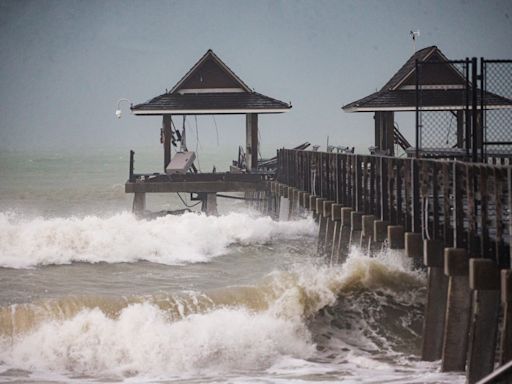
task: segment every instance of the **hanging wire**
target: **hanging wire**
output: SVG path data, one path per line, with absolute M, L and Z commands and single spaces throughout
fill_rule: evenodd
M 454 118 L 454 114 L 452 112 L 451 116 L 448 128 L 447 127 L 446 140 L 446 145 L 450 144 L 449 143 L 449 138 L 452 126 L 453 118 Z
M 258 141 L 257 145 L 258 151 L 258 155 L 260 160 L 262 159 L 261 152 L 261 146 L 260 148 L 261 140 L 261 133 L 259 129 L 258 132 Z
M 312 170 L 311 177 L 311 188 L 313 196 L 316 196 L 316 170 Z
M 187 204 L 185 200 L 184 200 L 180 194 L 181 193 L 177 193 L 178 196 L 185 207 L 190 208 L 196 207 L 198 205 L 202 203 L 202 201 L 198 201 L 197 203 L 190 205 Z
M 431 240 L 428 227 L 428 213 L 429 215 L 428 208 L 428 197 L 425 197 L 424 200 L 424 227 L 425 233 L 427 240 Z
M 197 115 L 194 115 L 195 123 L 196 142 L 196 146 L 195 149 L 198 166 L 199 171 L 201 172 L 201 167 L 200 162 L 198 149 L 200 146 L 200 141 L 199 136 L 197 119 Z
M 215 115 L 211 115 L 213 120 L 216 132 L 217 147 L 218 145 L 219 147 L 219 136 L 218 127 L 216 122 Z

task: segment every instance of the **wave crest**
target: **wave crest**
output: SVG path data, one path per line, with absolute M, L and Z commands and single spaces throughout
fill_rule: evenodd
M 254 216 L 242 213 L 233 213 L 217 217 L 191 213 L 178 216 L 171 215 L 151 220 L 139 220 L 130 213 L 122 213 L 105 218 L 94 216 L 63 218 L 38 218 L 27 219 L 15 214 L 0 213 L 0 267 L 17 268 L 29 268 L 42 265 L 67 264 L 74 262 L 86 262 L 90 263 L 105 262 L 109 263 L 132 262 L 143 260 L 170 265 L 205 262 L 214 257 L 224 254 L 230 245 L 240 243 L 245 245 L 266 243 L 276 238 L 289 239 L 315 235 L 315 225 L 312 219 L 306 219 L 288 222 L 277 222 L 268 217 Z

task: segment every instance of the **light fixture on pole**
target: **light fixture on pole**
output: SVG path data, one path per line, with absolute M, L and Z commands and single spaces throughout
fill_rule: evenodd
M 411 39 L 412 37 L 413 47 L 413 55 L 416 51 L 416 41 L 417 39 L 420 35 L 420 31 L 418 30 L 415 31 L 411 30 L 410 33 Z
M 132 105 L 131 101 L 125 98 L 120 98 L 122 99 L 119 99 L 117 104 L 117 108 L 115 112 L 116 117 L 119 119 L 121 118 L 122 114 L 122 112 L 120 108 L 120 103 L 124 101 L 130 103 L 130 109 Z

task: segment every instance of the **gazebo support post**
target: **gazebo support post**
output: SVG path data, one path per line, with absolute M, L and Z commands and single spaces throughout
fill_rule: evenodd
M 457 148 L 464 148 L 464 135 L 465 131 L 464 118 L 464 111 L 462 110 L 458 110 L 456 111 L 457 131 Z
M 257 170 L 258 160 L 258 114 L 254 113 L 247 113 L 246 116 L 246 165 L 248 171 L 253 171 Z
M 390 111 L 377 111 L 374 116 L 375 122 L 375 147 L 379 150 L 386 153 L 387 155 L 394 156 L 394 112 Z
M 171 159 L 171 133 L 172 115 L 168 114 L 164 114 L 162 124 L 163 143 L 164 151 L 164 173 Z

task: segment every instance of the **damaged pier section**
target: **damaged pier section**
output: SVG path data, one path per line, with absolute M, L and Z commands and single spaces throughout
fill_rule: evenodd
M 212 50 L 208 50 L 171 90 L 148 101 L 131 107 L 132 113 L 139 116 L 162 116 L 161 140 L 164 154 L 163 165 L 164 173 L 134 174 L 134 152 L 130 151 L 130 169 L 129 178 L 125 185 L 125 193 L 134 193 L 133 212 L 139 214 L 145 211 L 146 193 L 194 193 L 197 199 L 202 200 L 202 210 L 209 214 L 216 214 L 216 198 L 218 192 L 256 192 L 266 189 L 266 181 L 274 177 L 274 172 L 258 168 L 259 141 L 258 136 L 258 114 L 274 114 L 289 111 L 291 105 L 254 91 L 233 72 Z M 194 165 L 195 153 L 187 149 L 186 140 L 185 117 L 197 115 L 244 115 L 246 122 L 246 140 L 243 156 L 239 156 L 236 165 L 230 167 L 230 172 L 218 173 L 200 173 Z M 183 120 L 182 131 L 175 125 L 180 116 Z M 173 146 L 175 153 L 172 157 Z

